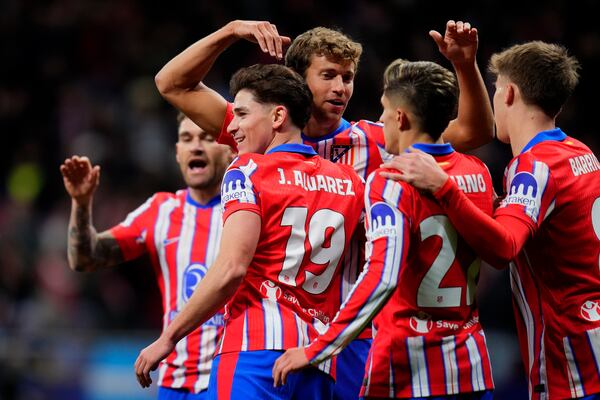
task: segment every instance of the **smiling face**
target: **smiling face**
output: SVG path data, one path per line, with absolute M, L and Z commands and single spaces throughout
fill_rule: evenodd
M 275 135 L 274 126 L 274 112 L 275 106 L 268 104 L 263 104 L 256 101 L 254 95 L 249 90 L 243 89 L 236 94 L 233 106 L 233 118 L 227 129 L 233 137 L 237 144 L 239 154 L 250 153 L 257 153 L 264 154 L 271 143 Z
M 313 96 L 313 115 L 318 120 L 324 120 L 339 121 L 342 116 L 353 93 L 353 89 L 355 70 L 355 66 L 352 61 L 348 61 L 341 64 L 331 61 L 325 56 L 312 55 L 310 64 L 305 73 L 305 80 Z
M 213 136 L 208 134 L 189 119 L 185 117 L 179 125 L 178 134 L 178 140 L 176 144 L 176 159 L 179 165 L 184 180 L 187 186 L 193 189 L 200 190 L 207 190 L 218 188 L 227 166 L 231 160 L 231 153 L 228 146 L 218 144 Z

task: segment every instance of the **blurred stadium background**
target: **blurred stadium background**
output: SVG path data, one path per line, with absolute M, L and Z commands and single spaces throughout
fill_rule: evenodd
M 257 19 L 273 21 L 281 33 L 292 36 L 317 25 L 338 27 L 364 45 L 365 50 L 355 83 L 355 94 L 346 113 L 347 119 L 362 118 L 378 120 L 381 77 L 384 67 L 395 58 L 434 60 L 448 66 L 427 34 L 429 29 L 443 30 L 447 19 L 467 20 L 480 30 L 479 63 L 483 71 L 491 54 L 514 43 L 536 39 L 563 43 L 583 65 L 581 83 L 558 121 L 563 130 L 587 142 L 597 155 L 600 151 L 600 138 L 596 121 L 600 60 L 599 4 L 596 0 L 531 2 L 487 0 L 455 2 L 404 0 L 376 1 L 254 0 L 165 2 L 77 0 L 1 0 L 0 5 L 0 126 L 3 144 L 0 151 L 0 399 L 154 399 L 156 391 L 139 389 L 131 367 L 138 351 L 156 336 L 160 328 L 160 297 L 151 271 L 143 259 L 106 272 L 86 275 L 70 272 L 66 260 L 67 225 L 70 202 L 63 188 L 58 166 L 70 154 L 86 155 L 103 168 L 100 187 L 96 195 L 94 223 L 100 231 L 117 223 L 155 191 L 174 191 L 182 185 L 174 160 L 175 112 L 157 93 L 152 79 L 161 66 L 188 45 L 233 19 Z M 527 398 L 513 325 L 507 274 L 486 268 L 483 272 L 478 297 L 494 367 L 497 400 Z M 259 54 L 257 46 L 239 42 L 219 59 L 206 82 L 227 96 L 228 79 L 238 67 L 272 60 Z M 495 142 L 475 152 L 490 166 L 498 191 L 504 166 L 510 157 L 509 148 Z

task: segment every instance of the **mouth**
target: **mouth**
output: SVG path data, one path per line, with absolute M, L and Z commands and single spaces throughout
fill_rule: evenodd
M 326 100 L 327 103 L 332 105 L 333 106 L 337 109 L 343 109 L 345 106 L 345 102 L 339 99 L 329 99 L 331 100 Z
M 202 159 L 193 159 L 189 161 L 188 165 L 188 169 L 193 173 L 200 172 L 204 171 L 207 166 L 208 165 L 206 161 Z
M 239 135 L 240 136 L 234 135 L 234 140 L 238 145 L 245 140 L 245 136 Z

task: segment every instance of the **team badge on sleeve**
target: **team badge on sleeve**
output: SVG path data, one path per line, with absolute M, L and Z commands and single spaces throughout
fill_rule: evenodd
M 230 169 L 225 173 L 221 189 L 221 198 L 222 204 L 226 204 L 232 201 L 236 201 L 244 203 L 256 203 L 256 199 L 254 194 L 252 182 L 249 177 L 252 175 L 258 166 L 251 160 L 246 166 L 241 166 Z
M 386 203 L 382 202 L 377 202 L 371 206 L 369 211 L 370 221 L 370 235 L 372 241 L 378 238 L 383 237 L 396 236 L 396 216 L 392 207 Z
M 521 172 L 516 174 L 512 180 L 508 194 L 504 200 L 502 206 L 506 206 L 513 204 L 524 206 L 527 214 L 531 216 L 537 216 L 539 212 L 539 187 L 538 183 L 534 175 L 528 172 Z

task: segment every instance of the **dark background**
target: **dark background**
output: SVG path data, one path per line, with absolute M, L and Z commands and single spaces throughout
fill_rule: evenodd
M 600 34 L 597 20 L 600 8 L 594 0 L 529 2 L 489 0 L 454 2 L 404 0 L 388 1 L 337 1 L 293 0 L 267 1 L 174 1 L 168 2 L 67 0 L 57 1 L 0 0 L 0 14 L 0 216 L 0 399 L 93 398 L 117 398 L 116 394 L 101 397 L 97 376 L 120 370 L 112 364 L 97 373 L 99 343 L 110 343 L 114 348 L 133 349 L 132 356 L 160 330 L 160 298 L 151 270 L 142 260 L 109 271 L 88 275 L 72 273 L 66 264 L 66 232 L 70 203 L 57 167 L 71 154 L 87 155 L 103 169 L 94 207 L 94 224 L 101 231 L 117 223 L 155 191 L 173 191 L 183 186 L 174 160 L 175 111 L 158 95 L 152 78 L 162 66 L 185 47 L 233 19 L 257 19 L 273 21 L 281 33 L 292 37 L 317 25 L 337 27 L 365 46 L 355 85 L 355 94 L 345 115 L 348 120 L 379 118 L 381 75 L 386 65 L 395 58 L 432 60 L 450 68 L 427 33 L 431 28 L 443 32 L 447 19 L 468 21 L 480 30 L 479 64 L 484 72 L 491 54 L 515 43 L 537 39 L 564 44 L 582 64 L 581 81 L 557 122 L 565 132 L 585 141 L 597 155 L 600 147 L 596 123 Z M 526 398 L 513 328 L 507 273 L 484 269 L 478 296 L 493 358 L 497 385 L 496 398 Z M 257 45 L 239 42 L 221 56 L 205 82 L 226 96 L 228 79 L 238 67 L 272 60 L 260 54 Z M 508 147 L 495 142 L 475 152 L 489 165 L 498 191 L 503 169 L 511 155 Z M 124 363 L 122 381 L 136 386 L 130 360 Z M 486 74 L 488 89 L 492 82 Z

